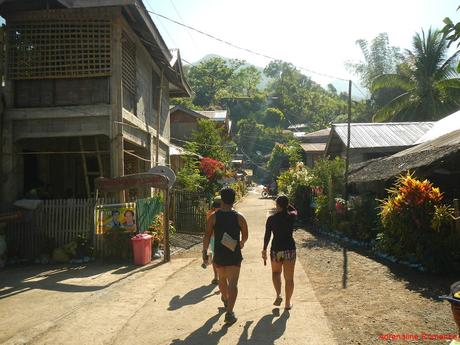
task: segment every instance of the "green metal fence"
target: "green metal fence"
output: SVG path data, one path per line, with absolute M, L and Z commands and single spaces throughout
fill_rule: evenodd
M 208 207 L 209 203 L 207 195 L 202 193 L 195 193 L 178 190 L 173 190 L 171 197 L 171 218 L 177 231 L 177 232 L 188 233 L 204 233 L 206 224 L 206 214 L 209 208 Z

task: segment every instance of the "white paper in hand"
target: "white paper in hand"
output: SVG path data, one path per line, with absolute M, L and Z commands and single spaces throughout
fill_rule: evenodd
M 229 234 L 225 232 L 223 235 L 221 242 L 222 246 L 223 245 L 232 251 L 235 251 L 238 241 L 232 238 Z

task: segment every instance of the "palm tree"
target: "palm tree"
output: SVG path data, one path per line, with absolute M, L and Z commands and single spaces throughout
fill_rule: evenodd
M 426 35 L 423 29 L 421 35 L 417 33 L 413 38 L 413 51 L 406 50 L 406 61 L 398 67 L 398 74 L 386 74 L 376 77 L 373 82 L 372 92 L 388 88 L 399 88 L 403 92 L 380 109 L 374 114 L 373 121 L 378 122 L 392 120 L 433 120 L 438 119 L 460 108 L 460 79 L 455 70 L 455 64 L 460 51 L 447 58 L 447 42 L 441 31 L 429 29 Z

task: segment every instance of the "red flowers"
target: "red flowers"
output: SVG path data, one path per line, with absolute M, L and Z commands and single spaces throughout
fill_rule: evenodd
M 223 173 L 225 167 L 223 163 L 221 162 L 208 157 L 205 157 L 201 159 L 200 164 L 200 169 L 208 179 L 213 179 L 219 176 Z

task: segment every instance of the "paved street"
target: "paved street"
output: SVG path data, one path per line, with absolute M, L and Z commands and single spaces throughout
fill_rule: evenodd
M 244 344 L 335 344 L 329 324 L 301 265 L 297 264 L 295 276 L 294 308 L 289 312 L 274 309 L 272 304 L 274 297 L 269 266 L 264 267 L 260 256 L 265 220 L 268 212 L 274 204 L 272 200 L 262 200 L 253 191 L 236 207 L 246 216 L 249 226 L 249 239 L 243 251 L 244 259 L 240 276 L 239 295 L 235 309 L 239 321 L 230 327 L 224 326 L 224 315 L 217 288 L 209 283 L 212 277 L 211 269 L 202 270 L 199 254 L 190 258 L 173 258 L 171 263 L 134 269 L 130 268 L 122 269 L 98 265 L 89 270 L 55 271 L 34 275 L 30 272 L 17 272 L 10 270 L 0 273 L 0 342 L 6 344 Z

